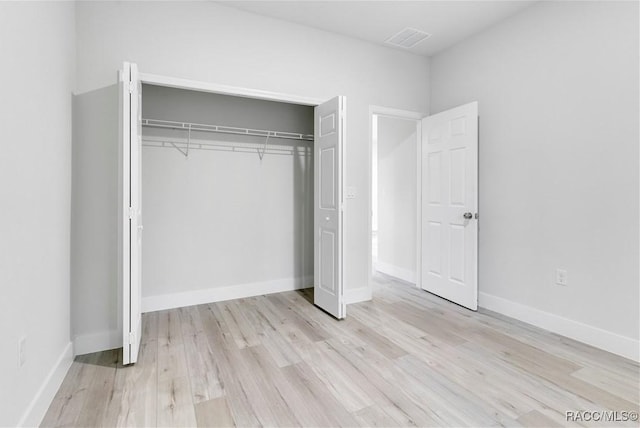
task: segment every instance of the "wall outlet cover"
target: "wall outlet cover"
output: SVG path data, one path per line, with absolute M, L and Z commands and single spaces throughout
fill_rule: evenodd
M 568 282 L 568 278 L 567 271 L 563 269 L 556 269 L 556 284 L 566 286 Z
M 352 199 L 356 198 L 357 192 L 357 191 L 356 187 L 347 187 L 346 190 L 346 198 L 348 199 Z

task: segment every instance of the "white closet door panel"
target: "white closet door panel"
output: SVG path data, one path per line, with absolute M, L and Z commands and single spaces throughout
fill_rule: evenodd
M 344 139 L 345 122 L 344 117 L 345 101 L 344 97 L 337 97 L 315 108 L 315 136 L 314 157 L 315 161 L 314 210 L 314 303 L 327 312 L 339 319 L 346 317 L 346 307 L 343 297 L 343 247 L 343 167 Z
M 123 312 L 123 364 L 131 364 L 137 361 L 141 338 L 141 277 L 142 273 L 141 264 L 142 236 L 141 182 L 141 85 L 136 64 L 124 63 L 123 68 L 120 73 L 121 115 L 121 181 L 122 185 L 121 192 L 122 197 L 121 226 L 122 230 L 121 241 L 121 275 Z

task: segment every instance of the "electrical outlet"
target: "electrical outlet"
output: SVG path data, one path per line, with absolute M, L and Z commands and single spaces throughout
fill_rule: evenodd
M 18 368 L 22 367 L 26 362 L 26 336 L 24 336 L 19 339 L 18 344 Z
M 346 190 L 346 198 L 349 199 L 355 199 L 357 195 L 357 191 L 356 187 L 347 187 Z
M 567 271 L 563 269 L 556 269 L 556 284 L 564 286 L 568 285 L 568 280 Z

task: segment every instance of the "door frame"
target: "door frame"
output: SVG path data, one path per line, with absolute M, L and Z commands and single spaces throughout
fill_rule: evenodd
M 316 107 L 322 104 L 334 96 L 331 96 L 326 99 L 285 93 L 268 91 L 250 88 L 226 85 L 215 83 L 154 74 L 138 72 L 138 79 L 142 84 L 146 84 L 166 87 L 227 95 L 241 97 L 273 101 L 284 102 Z M 343 153 L 342 175 L 344 180 L 346 180 L 345 165 L 346 167 L 346 153 Z M 346 204 L 343 204 L 343 208 L 342 217 L 346 218 L 347 209 Z M 122 296 L 120 302 L 124 311 L 125 296 Z M 343 190 L 346 182 L 343 180 Z M 124 167 L 120 164 L 119 168 Z
M 233 86 L 209 82 L 199 81 L 187 79 L 139 72 L 139 78 L 143 84 L 148 84 L 166 87 L 199 91 L 250 98 L 291 103 L 310 106 L 318 106 L 334 96 L 324 99 L 277 92 L 267 91 L 250 88 Z
M 367 245 L 368 253 L 367 261 L 368 275 L 369 299 L 371 299 L 372 291 L 373 264 L 372 243 L 372 231 L 373 201 L 372 197 L 373 177 L 373 150 L 374 136 L 373 131 L 374 119 L 374 115 L 407 120 L 413 120 L 416 124 L 416 196 L 417 200 L 416 209 L 416 287 L 421 289 L 421 250 L 422 246 L 421 237 L 421 207 L 422 165 L 421 161 L 422 151 L 422 119 L 429 114 L 412 111 L 391 108 L 375 105 L 369 105 L 369 134 L 368 157 L 368 195 L 369 201 L 368 206 L 370 212 L 368 218 L 368 241 Z

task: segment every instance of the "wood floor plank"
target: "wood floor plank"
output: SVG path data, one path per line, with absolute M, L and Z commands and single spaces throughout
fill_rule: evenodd
M 367 427 L 397 427 L 401 426 L 378 406 L 373 405 L 356 412 L 354 415 L 358 421 L 360 426 Z
M 204 327 L 197 306 L 190 306 L 188 307 L 178 308 L 178 312 L 180 317 L 180 322 L 181 334 L 183 337 L 191 335 L 204 334 Z
M 70 427 L 75 426 L 89 391 L 89 387 L 92 382 L 95 369 L 95 363 L 101 355 L 99 353 L 95 353 L 76 357 L 59 390 L 42 422 L 42 426 L 50 427 L 54 426 L 61 427 Z
M 500 374 L 500 382 L 505 390 L 504 397 L 517 397 L 527 400 L 533 409 L 541 411 L 556 420 L 564 420 L 565 410 L 589 409 L 595 411 L 603 411 L 608 409 L 600 403 L 590 401 L 534 373 L 496 357 L 494 353 L 483 346 L 471 342 L 458 347 L 458 352 L 462 354 L 466 353 L 469 358 L 481 361 L 492 370 Z M 565 422 L 564 425 L 575 426 L 580 424 L 570 424 Z
M 287 375 L 287 370 L 276 369 L 275 362 L 270 360 L 270 356 L 265 348 L 259 346 L 250 348 L 258 365 L 264 368 L 263 372 L 273 384 L 277 390 L 277 392 L 288 405 L 300 426 L 331 426 L 335 425 L 334 421 L 328 417 L 326 408 L 309 394 L 309 390 L 305 384 L 300 382 L 298 377 L 292 378 L 292 374 Z M 292 364 L 284 367 L 287 368 L 293 368 Z
M 159 381 L 158 388 L 158 417 L 157 422 L 158 426 L 167 427 L 188 427 L 197 425 L 194 406 L 192 400 L 192 395 L 188 378 L 185 376 L 171 378 Z
M 158 343 L 162 346 L 164 346 L 182 342 L 181 320 L 180 319 L 179 310 L 175 309 L 172 309 L 158 312 Z
M 94 361 L 95 367 L 93 373 L 93 378 L 91 383 L 81 411 L 76 422 L 77 426 L 96 426 L 101 425 L 106 412 L 110 397 L 113 395 L 116 370 L 118 359 L 118 350 L 111 350 L 100 353 L 98 359 Z
M 229 333 L 225 332 L 225 327 L 221 324 L 222 328 L 213 332 L 207 338 L 215 362 L 219 368 L 218 376 L 230 409 L 232 415 L 235 422 L 238 426 L 247 427 L 259 426 L 260 423 L 254 410 L 247 389 L 246 380 L 242 377 L 238 376 L 237 365 L 238 353 L 239 351 L 234 340 Z
M 243 349 L 239 351 L 246 376 L 251 377 L 255 385 L 258 394 L 253 394 L 255 401 L 260 401 L 254 405 L 254 409 L 259 418 L 259 414 L 268 414 L 268 417 L 273 419 L 273 426 L 299 426 L 300 424 L 296 418 L 295 413 L 288 402 L 284 399 L 281 392 L 276 386 L 274 380 L 280 370 L 273 361 L 264 357 L 268 354 L 261 345 Z M 268 412 L 256 409 L 258 405 L 269 409 Z M 272 425 L 268 419 L 264 419 L 266 425 Z
M 388 358 L 392 359 L 407 355 L 407 351 L 393 343 L 393 342 L 373 329 L 365 325 L 356 319 L 348 319 L 344 321 L 346 329 L 352 333 L 356 337 Z
M 158 348 L 157 339 L 143 342 L 140 348 L 138 363 L 133 365 L 122 366 L 121 358 L 116 371 L 114 389 L 114 393 L 109 399 L 103 421 L 104 426 L 116 425 L 121 426 L 155 426 L 157 421 L 157 352 Z
M 542 413 L 536 410 L 532 410 L 520 416 L 516 421 L 524 427 L 535 428 L 548 428 L 561 427 L 562 425 L 557 424 L 555 421 L 546 416 Z
M 513 425 L 513 421 L 508 417 L 493 409 L 486 411 L 491 408 L 485 404 L 481 397 L 472 393 L 462 385 L 455 382 L 433 369 L 411 354 L 397 359 L 397 365 L 419 383 L 423 385 L 422 389 L 425 393 L 425 399 L 439 403 L 437 408 L 448 410 L 451 416 L 457 418 L 462 425 L 467 426 L 479 425 L 480 426 Z
M 381 309 L 377 302 L 370 301 L 360 303 L 349 308 L 349 316 L 353 317 L 369 327 L 379 330 L 392 331 L 414 338 L 419 338 L 424 336 L 425 332 L 400 320 Z
M 196 419 L 198 427 L 235 427 L 236 425 L 227 403 L 226 397 L 221 397 L 198 403 L 195 406 Z
M 281 295 L 275 294 L 267 296 L 268 299 L 281 313 L 286 314 L 287 318 L 306 336 L 313 342 L 321 341 L 330 337 L 330 335 L 316 322 L 308 318 L 301 316 L 292 303 L 290 294 L 284 293 L 279 294 Z M 299 303 L 306 300 L 301 298 L 295 301 Z
M 335 399 L 320 380 L 314 375 L 312 370 L 303 362 L 298 364 L 281 369 L 285 374 L 288 380 L 304 397 L 304 402 L 309 403 L 313 402 L 320 406 L 324 410 L 325 416 L 328 420 L 328 424 L 322 423 L 318 426 L 335 426 L 348 427 L 357 425 L 355 418 L 346 410 L 340 402 Z
M 142 344 L 137 364 L 123 367 L 119 350 L 76 357 L 41 426 L 323 426 L 595 426 L 584 422 L 567 420 L 565 411 L 638 410 L 640 367 L 637 363 L 488 311 L 473 312 L 389 277 L 374 276 L 374 300 L 350 306 L 348 319 L 339 322 L 313 305 L 313 289 L 281 293 L 144 314 Z M 638 426 L 630 422 L 616 422 L 616 426 Z
M 158 379 L 162 380 L 189 376 L 186 357 L 184 346 L 182 342 L 184 340 L 180 335 L 179 342 L 162 342 L 158 343 Z
M 261 343 L 269 353 L 279 367 L 283 367 L 299 363 L 302 360 L 298 354 L 284 338 L 280 331 L 265 330 L 261 338 Z
M 637 405 L 640 403 L 640 384 L 635 378 L 621 375 L 617 372 L 600 367 L 584 367 L 572 373 L 571 376 L 575 377 L 591 384 L 619 397 Z
M 364 379 L 360 374 L 352 370 L 349 370 L 348 363 L 343 360 L 331 357 L 330 352 L 326 352 L 323 348 L 323 343 L 319 342 L 311 346 L 309 357 L 305 361 L 319 380 L 323 382 L 328 390 L 347 410 L 352 413 L 373 405 L 373 401 L 362 388 Z
M 183 341 L 186 358 L 186 364 L 191 385 L 191 391 L 193 395 L 193 402 L 196 404 L 203 401 L 207 401 L 221 396 L 224 394 L 222 381 L 220 377 L 220 369 L 215 360 L 213 352 L 211 351 L 209 342 L 204 334 L 191 334 L 183 337 Z
M 448 325 L 444 322 L 434 322 L 433 317 L 429 317 L 427 312 L 420 313 L 412 309 L 407 310 L 407 306 L 400 301 L 388 306 L 387 312 L 408 324 L 425 332 L 424 334 L 431 336 L 455 346 L 467 341 L 457 334 L 457 330 Z
M 343 343 L 333 339 L 325 341 L 335 353 L 339 355 L 347 361 L 370 382 L 372 386 L 371 390 L 368 390 L 369 394 L 380 407 L 399 424 L 403 426 L 439 426 L 438 417 L 421 403 L 415 403 L 403 389 L 401 385 L 394 382 L 380 375 L 380 371 L 359 356 Z

